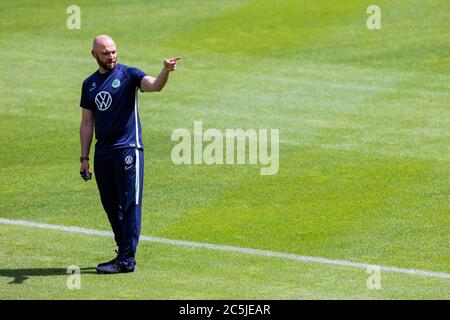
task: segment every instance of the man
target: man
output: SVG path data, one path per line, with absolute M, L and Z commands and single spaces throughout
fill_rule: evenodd
M 97 71 L 83 81 L 81 97 L 82 117 L 80 128 L 81 154 L 80 160 L 81 164 L 80 173 L 86 181 L 90 178 L 90 171 L 89 157 L 94 127 L 96 140 L 94 160 L 94 171 L 102 204 L 110 222 L 118 249 L 116 258 L 111 261 L 97 265 L 97 273 L 113 273 L 134 272 L 136 265 L 135 256 L 139 238 L 141 225 L 141 208 L 143 177 L 143 147 L 140 122 L 137 103 L 137 91 L 138 87 L 142 92 L 159 92 L 164 88 L 170 72 L 175 70 L 178 58 L 165 59 L 163 69 L 156 78 L 151 77 L 139 69 L 133 68 L 117 63 L 117 53 L 115 44 L 111 37 L 104 35 L 99 35 L 94 39 L 91 53 L 96 60 L 99 67 Z

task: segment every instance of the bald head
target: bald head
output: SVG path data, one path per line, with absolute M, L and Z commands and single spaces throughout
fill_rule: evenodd
M 96 59 L 99 66 L 99 72 L 104 73 L 111 71 L 116 65 L 117 61 L 117 57 L 116 46 L 113 40 L 110 36 L 106 35 L 99 35 L 94 38 L 93 42 L 92 51 L 91 51 L 94 58 Z
M 106 47 L 110 46 L 114 46 L 115 48 L 115 44 L 113 40 L 110 36 L 106 35 L 99 35 L 94 38 L 93 43 L 92 50 L 96 51 L 101 50 Z

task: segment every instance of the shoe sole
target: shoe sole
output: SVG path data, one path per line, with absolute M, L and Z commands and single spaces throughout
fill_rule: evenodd
M 115 272 L 110 272 L 99 270 L 100 269 L 96 268 L 97 273 L 100 274 L 114 274 L 127 273 L 131 273 L 136 271 L 137 267 L 136 266 L 132 269 L 124 269 L 123 271 Z

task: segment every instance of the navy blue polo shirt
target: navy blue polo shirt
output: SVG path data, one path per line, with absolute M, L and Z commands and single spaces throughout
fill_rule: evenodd
M 108 152 L 114 149 L 125 148 L 143 148 L 141 124 L 138 111 L 137 90 L 139 89 L 142 78 L 147 74 L 136 68 L 129 67 L 121 64 L 117 64 L 114 69 L 102 75 L 98 70 L 83 81 L 80 106 L 93 111 L 95 120 L 95 135 L 97 142 L 95 146 L 95 154 L 100 155 Z

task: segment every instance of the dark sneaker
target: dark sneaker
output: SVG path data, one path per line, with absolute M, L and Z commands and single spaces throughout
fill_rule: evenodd
M 103 267 L 107 265 L 109 265 L 115 263 L 118 259 L 119 254 L 118 250 L 114 250 L 116 254 L 116 256 L 113 260 L 106 262 L 98 264 L 97 268 L 98 267 Z
M 108 263 L 99 264 L 96 269 L 98 273 L 105 274 L 130 273 L 135 271 L 136 267 L 135 265 L 128 265 L 128 266 L 122 263 L 116 259 L 115 259 Z
M 106 262 L 98 264 L 97 268 L 99 268 L 107 266 L 113 264 L 117 261 L 117 258 L 114 258 L 113 260 Z

